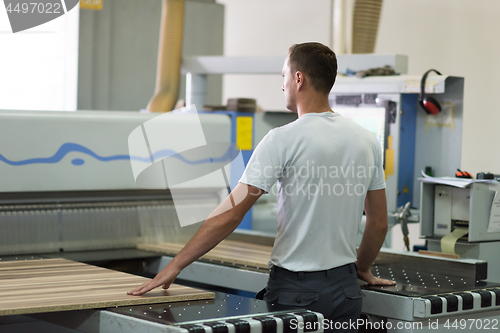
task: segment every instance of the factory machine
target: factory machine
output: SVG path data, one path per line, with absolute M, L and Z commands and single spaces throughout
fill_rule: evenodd
M 383 149 L 390 225 L 401 223 L 403 236 L 408 236 L 408 223 L 420 221 L 421 235 L 426 237 L 429 250 L 436 252 L 445 252 L 435 245 L 457 225 L 468 228 L 469 234 L 468 243 L 458 242 L 456 246 L 462 257 L 438 257 L 407 252 L 383 249 L 372 270 L 376 276 L 397 280 L 398 284 L 394 287 L 366 287 L 363 311 L 374 322 L 389 323 L 394 331 L 407 331 L 445 329 L 465 320 L 470 331 L 493 328 L 500 318 L 500 307 L 498 261 L 498 232 L 486 234 L 487 216 L 489 217 L 495 190 L 476 195 L 472 202 L 464 201 L 452 206 L 455 211 L 459 205 L 471 206 L 471 218 L 449 219 L 445 234 L 439 225 L 439 216 L 450 214 L 450 207 L 442 208 L 431 200 L 440 191 L 435 189 L 436 184 L 419 184 L 424 169 L 438 177 L 454 175 L 461 162 L 461 150 L 463 111 L 463 78 L 450 76 L 428 76 L 422 92 L 420 76 L 401 75 L 384 77 L 338 77 L 330 96 L 331 105 L 334 110 L 372 131 L 377 137 Z M 254 267 L 251 273 L 249 266 L 236 267 L 220 267 L 220 273 L 204 275 L 203 280 L 216 284 L 235 286 L 229 279 L 222 278 L 228 269 L 237 277 L 239 288 L 257 292 L 267 279 L 265 272 L 259 272 L 259 267 Z M 216 258 L 206 257 L 205 261 L 195 263 L 181 275 L 184 279 L 200 281 L 198 277 L 216 262 Z M 217 59 L 208 57 L 189 60 L 197 76 L 201 73 L 213 73 L 212 68 L 216 68 Z M 424 93 L 434 97 L 441 104 L 441 112 L 436 115 L 427 114 L 417 103 Z M 339 60 L 339 72 L 344 72 L 348 68 L 359 71 L 359 62 L 365 66 L 368 60 L 354 55 Z M 390 65 L 400 73 L 405 73 L 405 57 L 395 56 Z M 159 270 L 171 259 L 167 256 L 155 263 Z M 417 213 L 410 217 L 409 207 L 419 208 L 421 213 Z M 176 250 L 156 248 L 164 253 L 175 254 Z M 270 245 L 271 241 L 264 241 L 260 236 L 258 243 Z M 487 186 L 483 184 L 474 184 L 471 188 Z M 389 239 L 386 243 L 389 248 L 394 239 Z M 254 228 L 260 224 L 254 218 Z M 442 233 L 433 233 L 436 227 Z M 192 101 L 200 97 L 194 94 Z M 219 259 L 218 264 L 225 263 Z
M 421 235 L 426 238 L 429 250 L 457 256 L 461 258 L 471 258 L 483 260 L 488 262 L 488 281 L 500 282 L 500 262 L 498 255 L 500 248 L 500 231 L 498 219 L 498 182 L 494 180 L 461 180 L 437 179 L 426 177 L 421 180 Z
M 220 114 L 208 115 L 168 113 L 163 115 L 126 112 L 55 112 L 1 111 L 0 116 L 0 133 L 2 145 L 0 156 L 1 189 L 0 208 L 0 236 L 1 292 L 9 294 L 0 303 L 0 330 L 18 332 L 35 330 L 52 332 L 56 329 L 45 322 L 85 332 L 134 332 L 138 331 L 159 332 L 257 332 L 269 330 L 279 332 L 292 320 L 302 323 L 321 322 L 321 315 L 292 309 L 276 311 L 264 302 L 217 292 L 214 298 L 171 303 L 152 304 L 122 307 L 95 305 L 93 310 L 84 304 L 84 295 L 74 294 L 73 304 L 81 298 L 83 302 L 72 311 L 59 311 L 44 304 L 45 300 L 36 295 L 43 291 L 33 291 L 32 308 L 25 310 L 19 308 L 14 298 L 11 305 L 4 301 L 13 295 L 5 286 L 13 281 L 7 277 L 19 274 L 23 278 L 29 277 L 28 268 L 13 269 L 19 265 L 35 265 L 59 258 L 70 260 L 70 266 L 76 261 L 131 272 L 141 272 L 146 263 L 161 257 L 158 253 L 138 249 L 137 244 L 155 244 L 165 242 L 185 243 L 201 224 L 183 218 L 212 211 L 221 201 L 221 191 L 227 193 L 229 185 L 195 172 L 194 177 L 202 180 L 194 183 L 189 178 L 182 183 L 169 179 L 168 185 L 148 184 L 154 177 L 155 160 L 173 160 L 196 166 L 211 164 L 202 154 L 180 155 L 175 153 L 214 143 L 231 143 L 232 123 L 237 121 L 236 115 Z M 250 127 L 275 126 L 276 118 L 252 114 Z M 231 178 L 231 157 L 216 151 L 214 159 L 219 159 L 223 170 Z M 37 280 L 51 274 L 57 279 L 74 270 L 70 268 L 61 273 L 49 273 L 44 267 L 31 278 Z M 47 304 L 69 295 L 65 293 L 60 295 L 47 295 Z M 30 280 L 21 287 L 28 288 L 37 281 Z M 166 147 L 161 143 L 176 142 Z M 153 178 L 146 177 L 152 169 Z
M 375 321 L 384 321 L 397 331 L 426 331 L 456 329 L 465 329 L 469 332 L 481 332 L 493 329 L 497 330 L 500 319 L 500 280 L 498 255 L 500 247 L 496 195 L 498 185 L 496 181 L 478 181 L 424 176 L 421 180 L 420 205 L 420 233 L 426 240 L 428 250 L 417 253 L 400 253 L 396 251 L 383 250 L 376 260 L 372 270 L 375 276 L 396 280 L 398 285 L 391 287 L 370 287 L 363 291 L 367 294 L 362 310 Z
M 160 115 L 125 112 L 57 112 L 1 111 L 0 116 L 0 173 L 0 253 L 2 261 L 42 258 L 62 258 L 124 271 L 155 274 L 164 267 L 199 227 L 202 216 L 217 206 L 233 184 L 242 165 L 234 162 L 240 154 L 243 161 L 268 130 L 294 120 L 293 115 L 273 114 L 241 114 L 233 112 L 206 114 L 183 112 Z M 429 330 L 464 319 L 478 328 L 479 319 L 493 327 L 500 317 L 500 297 L 495 258 L 482 256 L 481 252 L 494 252 L 498 238 L 484 232 L 484 218 L 476 218 L 490 211 L 493 192 L 480 192 L 486 184 L 471 184 L 470 219 L 450 219 L 448 228 L 434 227 L 437 217 L 445 214 L 435 196 L 441 192 L 434 183 L 419 184 L 420 171 L 429 165 L 437 176 L 451 175 L 460 163 L 462 120 L 463 78 L 437 76 L 427 81 L 426 90 L 441 102 L 443 114 L 429 117 L 417 105 L 421 77 L 401 75 L 392 77 L 354 78 L 339 78 L 329 98 L 335 110 L 372 130 L 384 148 L 389 211 L 394 211 L 407 202 L 420 208 L 422 235 L 429 237 L 429 249 L 436 251 L 431 245 L 456 226 L 469 227 L 468 246 L 473 249 L 459 259 L 442 258 L 386 249 L 382 251 L 373 267 L 374 275 L 397 280 L 397 286 L 364 288 L 364 313 L 374 323 L 391 323 L 393 330 L 410 331 L 420 329 L 419 323 Z M 21 320 L 19 316 L 0 317 L 0 323 L 41 320 L 81 331 L 188 330 L 198 332 L 235 331 L 243 330 L 280 332 L 294 318 L 302 322 L 319 322 L 321 314 L 293 310 L 277 313 L 264 302 L 216 292 L 215 299 L 162 304 L 35 314 Z M 188 267 L 179 276 L 179 280 L 257 293 L 265 286 L 268 275 L 267 263 L 273 243 L 273 236 L 258 230 L 240 229 L 214 250 Z M 208 149 L 201 150 L 201 155 L 188 155 L 198 147 L 214 147 L 211 143 L 226 143 L 225 147 L 243 146 L 228 154 L 204 155 Z M 171 165 L 173 172 L 188 170 L 193 172 L 192 177 L 173 180 L 163 173 Z M 230 304 L 231 311 L 219 312 L 221 305 Z M 210 162 L 210 169 L 200 167 Z
M 375 322 L 385 321 L 393 331 L 431 331 L 435 329 L 453 329 L 459 323 L 468 322 L 468 331 L 479 331 L 491 328 L 500 318 L 500 307 L 498 259 L 494 254 L 499 252 L 499 232 L 486 232 L 495 191 L 485 189 L 490 185 L 474 183 L 465 189 L 448 188 L 445 192 L 453 192 L 453 201 L 444 202 L 440 181 L 441 177 L 454 175 L 456 170 L 460 167 L 463 111 L 463 77 L 428 76 L 422 92 L 421 77 L 409 76 L 346 78 L 337 82 L 330 96 L 334 109 L 375 133 L 384 149 L 384 153 L 388 206 L 389 212 L 396 212 L 389 217 L 389 225 L 401 222 L 402 234 L 408 236 L 408 221 L 402 221 L 410 206 L 419 208 L 419 216 L 414 221 L 420 221 L 420 236 L 425 237 L 428 250 L 441 255 L 451 252 L 458 237 L 451 235 L 457 225 L 466 230 L 460 235 L 469 234 L 468 239 L 456 244 L 458 256 L 439 257 L 386 249 L 382 250 L 372 269 L 374 275 L 398 281 L 395 287 L 366 287 L 363 312 Z M 441 112 L 436 115 L 427 114 L 418 103 L 424 94 L 431 95 L 441 104 Z M 423 170 L 431 171 L 436 177 L 429 177 L 422 174 Z M 448 247 L 440 248 L 441 238 Z M 396 241 L 392 238 L 393 249 Z M 489 328 L 483 324 L 490 323 Z

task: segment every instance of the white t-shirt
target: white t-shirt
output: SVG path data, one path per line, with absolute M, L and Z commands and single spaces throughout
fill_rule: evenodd
M 366 191 L 386 188 L 380 144 L 372 133 L 337 113 L 307 113 L 294 122 L 272 130 L 265 136 L 256 148 L 250 159 L 240 182 L 254 186 L 268 192 L 277 180 L 278 226 L 277 235 L 269 264 L 279 266 L 292 271 L 319 271 L 341 266 L 356 261 L 356 245 L 358 230 L 361 221 Z

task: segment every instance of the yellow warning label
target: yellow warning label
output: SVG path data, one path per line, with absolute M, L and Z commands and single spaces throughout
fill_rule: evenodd
M 240 150 L 251 150 L 253 147 L 253 117 L 237 117 L 236 124 L 236 143 Z
M 387 180 L 389 175 L 393 175 L 394 173 L 394 168 L 395 152 L 393 148 L 392 150 L 392 144 L 393 138 L 392 136 L 388 136 L 388 149 L 386 149 L 385 156 L 385 180 Z
M 409 193 L 409 191 L 408 186 L 405 186 L 403 190 L 403 193 Z
M 80 0 L 80 8 L 82 9 L 101 10 L 103 6 L 103 0 Z

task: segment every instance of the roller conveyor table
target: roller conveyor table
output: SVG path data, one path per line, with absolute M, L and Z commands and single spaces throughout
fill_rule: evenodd
M 437 317 L 456 316 L 467 314 L 483 313 L 491 311 L 496 312 L 500 311 L 500 284 L 485 281 L 486 262 L 476 260 L 456 260 L 435 258 L 383 249 L 371 271 L 376 276 L 394 280 L 398 283 L 395 287 L 362 286 L 366 296 L 363 303 L 363 313 L 388 318 L 411 321 Z M 265 286 L 268 273 L 263 268 L 270 257 L 272 246 L 260 246 L 232 241 L 224 241 L 191 267 L 180 277 L 188 280 L 200 275 L 200 272 L 207 272 L 205 279 L 210 280 L 210 266 L 221 271 L 215 275 L 220 276 L 222 271 L 234 277 L 214 279 L 212 283 L 226 283 L 225 287 L 235 288 L 230 281 L 237 281 L 240 286 L 248 286 L 247 290 L 256 292 Z M 173 257 L 176 253 L 176 247 L 169 244 L 158 244 L 151 246 L 142 244 L 139 248 L 162 252 Z M 251 260 L 250 255 L 243 250 L 248 247 L 260 254 Z M 170 260 L 165 255 L 155 269 L 160 269 Z M 257 280 L 261 281 L 258 287 L 251 283 Z M 260 266 L 260 272 L 255 268 Z
M 478 312 L 495 311 L 500 311 L 500 284 L 495 283 L 439 273 L 433 273 L 400 268 L 389 265 L 376 265 L 371 268 L 374 276 L 396 280 L 398 285 L 389 287 L 377 286 L 364 286 L 364 292 L 371 296 L 374 292 L 378 293 L 378 299 L 391 299 L 396 303 L 404 304 L 406 300 L 410 300 L 413 305 L 412 316 L 416 318 L 429 318 L 451 316 Z M 381 315 L 391 311 L 392 317 L 400 313 L 395 309 L 386 311 L 378 305 L 379 310 L 375 310 L 376 306 L 368 299 L 370 311 Z

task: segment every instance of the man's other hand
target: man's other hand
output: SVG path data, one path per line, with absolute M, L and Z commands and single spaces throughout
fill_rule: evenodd
M 146 282 L 141 285 L 133 290 L 127 292 L 128 295 L 140 296 L 141 295 L 158 287 L 163 285 L 163 289 L 168 289 L 175 279 L 181 270 L 167 265 L 161 272 L 156 275 L 154 279 Z
M 362 280 L 366 282 L 370 285 L 392 286 L 396 285 L 396 282 L 391 280 L 374 277 L 370 270 L 366 271 L 359 271 L 358 269 L 357 274 L 358 279 Z

